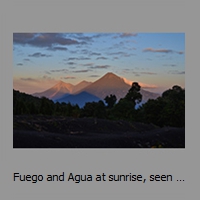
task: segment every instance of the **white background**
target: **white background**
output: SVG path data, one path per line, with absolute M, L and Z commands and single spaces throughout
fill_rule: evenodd
M 1 199 L 123 199 L 198 199 L 197 187 L 199 189 L 199 154 L 199 130 L 198 126 L 199 120 L 198 114 L 199 110 L 199 83 L 199 35 L 199 6 L 196 1 L 172 0 L 133 0 L 113 1 L 77 0 L 69 1 L 59 0 L 53 1 L 7 0 L 0 3 L 0 51 L 0 86 L 1 90 L 0 107 L 1 118 L 0 123 L 0 165 Z M 186 85 L 186 149 L 181 149 L 13 149 L 13 79 L 12 75 L 13 63 L 12 59 L 13 43 L 13 32 L 184 32 L 186 45 L 185 57 Z M 103 173 L 107 174 L 141 174 L 147 178 L 151 174 L 172 174 L 174 182 L 148 182 L 144 184 L 137 182 L 82 182 L 78 184 L 71 182 L 39 182 L 35 184 L 28 182 L 13 182 L 13 172 L 18 172 L 22 174 L 59 174 L 65 171 L 66 175 L 71 172 L 75 174 L 90 174 L 94 175 Z M 177 183 L 177 179 L 186 181 Z

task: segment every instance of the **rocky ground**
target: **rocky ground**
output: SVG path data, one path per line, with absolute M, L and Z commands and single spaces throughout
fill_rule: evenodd
M 165 127 L 161 128 L 151 124 L 146 124 L 135 122 L 129 122 L 121 120 L 113 121 L 104 119 L 84 118 L 56 117 L 48 116 L 13 116 L 13 148 L 185 148 L 185 128 Z

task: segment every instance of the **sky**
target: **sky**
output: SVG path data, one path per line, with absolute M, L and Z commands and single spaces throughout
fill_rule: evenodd
M 13 88 L 22 92 L 30 94 L 37 92 L 41 92 L 48 89 L 56 84 L 60 80 L 74 85 L 84 80 L 94 82 L 108 72 L 112 72 L 117 75 L 131 81 L 137 82 L 146 90 L 157 93 L 161 93 L 166 90 L 172 88 L 175 84 L 185 88 L 185 33 L 129 33 L 123 32 L 121 33 L 13 33 Z

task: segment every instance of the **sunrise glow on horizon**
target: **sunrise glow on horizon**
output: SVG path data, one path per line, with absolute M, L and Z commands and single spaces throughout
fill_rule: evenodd
M 149 91 L 159 93 L 170 88 L 174 85 L 178 85 L 184 88 L 185 86 L 185 33 L 13 33 L 13 88 L 17 90 L 31 94 L 37 92 L 41 92 L 48 89 L 61 80 L 67 83 L 76 84 L 84 80 L 93 82 L 100 78 L 108 72 L 111 72 L 126 79 L 126 81 L 135 81 L 140 83 L 143 88 Z

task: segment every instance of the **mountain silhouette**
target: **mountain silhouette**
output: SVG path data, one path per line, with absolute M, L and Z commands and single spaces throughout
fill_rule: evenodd
M 86 104 L 84 103 L 91 102 L 97 102 L 102 99 L 95 96 L 84 91 L 85 92 L 80 92 L 82 93 L 67 95 L 69 94 L 64 95 L 62 98 L 54 100 L 56 101 L 54 102 L 60 102 L 71 103 L 72 105 L 76 105 L 76 104 L 80 106 L 78 107 L 82 107 Z

